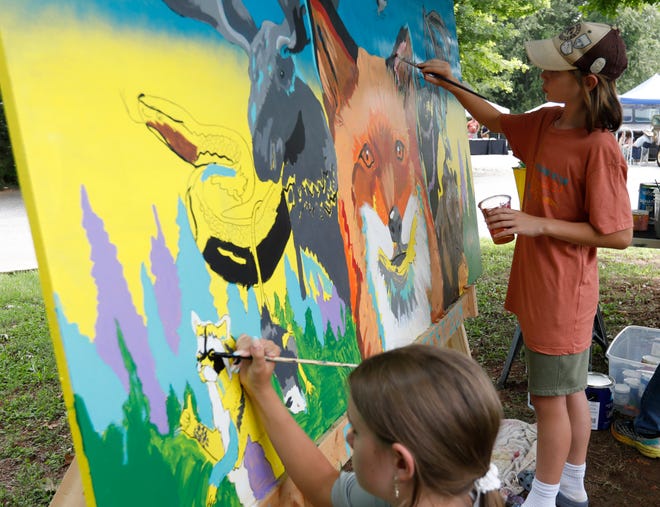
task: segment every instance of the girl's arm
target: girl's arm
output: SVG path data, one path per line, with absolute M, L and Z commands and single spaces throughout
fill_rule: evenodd
M 544 235 L 575 244 L 580 245 L 604 248 L 623 249 L 629 246 L 632 240 L 633 232 L 632 228 L 626 229 L 609 234 L 600 234 L 589 222 L 572 222 L 556 219 L 532 216 L 517 210 L 501 208 L 491 211 L 486 221 L 490 228 L 507 228 L 503 232 L 496 234 L 495 237 L 504 236 L 512 233 L 533 236 Z
M 265 360 L 265 356 L 279 356 L 279 347 L 270 341 L 253 339 L 243 334 L 237 342 L 237 349 L 244 353 L 249 352 L 253 359 L 240 361 L 240 380 L 258 414 L 262 424 L 268 435 L 289 476 L 307 500 L 317 507 L 331 507 L 331 490 L 339 474 L 316 445 L 295 421 L 272 386 L 271 380 L 274 364 Z
M 422 72 L 426 81 L 446 89 L 454 95 L 457 99 L 470 113 L 480 124 L 485 125 L 491 132 L 502 132 L 500 121 L 501 112 L 499 111 L 486 101 L 481 98 L 476 96 L 471 93 L 441 79 L 432 76 L 431 74 L 437 74 L 453 82 L 458 82 L 451 72 L 451 67 L 449 63 L 445 61 L 437 59 L 432 59 L 417 65 Z

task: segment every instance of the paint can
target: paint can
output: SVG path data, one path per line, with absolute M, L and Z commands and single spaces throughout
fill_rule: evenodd
M 640 183 L 639 190 L 638 206 L 637 209 L 640 210 L 648 210 L 649 214 L 649 222 L 654 224 L 654 215 L 655 217 L 654 208 L 654 189 L 658 188 L 655 183 Z
M 588 372 L 588 382 L 586 392 L 591 418 L 591 430 L 604 430 L 609 428 L 612 420 L 613 406 L 613 395 L 612 391 L 615 384 L 613 378 L 602 373 L 592 372 Z

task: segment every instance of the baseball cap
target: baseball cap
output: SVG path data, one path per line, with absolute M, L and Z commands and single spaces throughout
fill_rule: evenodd
M 617 79 L 627 67 L 627 59 L 625 45 L 618 29 L 608 24 L 585 22 L 580 22 L 566 29 L 557 36 L 549 39 L 530 41 L 524 43 L 527 53 L 532 63 L 541 69 L 559 71 L 577 69 L 587 73 L 599 74 L 610 79 Z

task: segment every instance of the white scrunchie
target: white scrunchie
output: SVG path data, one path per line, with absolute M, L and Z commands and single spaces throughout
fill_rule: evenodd
M 483 494 L 489 491 L 498 490 L 501 486 L 501 482 L 499 478 L 498 467 L 493 463 L 491 463 L 488 471 L 484 476 L 480 478 L 475 481 L 475 488 L 478 494 Z

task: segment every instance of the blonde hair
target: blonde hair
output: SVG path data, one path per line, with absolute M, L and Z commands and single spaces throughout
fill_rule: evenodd
M 616 82 L 598 74 L 591 74 L 597 78 L 598 84 L 590 91 L 584 84 L 583 77 L 590 74 L 576 70 L 573 73 L 583 89 L 583 99 L 587 110 L 586 121 L 586 128 L 588 132 L 598 129 L 608 130 L 615 133 L 620 127 L 622 123 L 623 115 L 622 108 L 616 90 Z
M 372 432 L 382 441 L 389 444 L 397 442 L 402 444 L 414 455 L 416 470 L 412 505 L 416 504 L 422 487 L 441 495 L 451 497 L 473 492 L 475 480 L 484 476 L 489 469 L 493 448 L 502 417 L 501 403 L 491 381 L 481 367 L 471 358 L 458 352 L 433 346 L 416 344 L 389 351 L 368 358 L 351 374 L 348 381 L 354 405 Z M 498 490 L 481 495 L 481 506 L 502 506 L 503 502 Z

